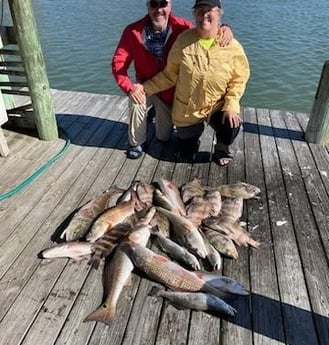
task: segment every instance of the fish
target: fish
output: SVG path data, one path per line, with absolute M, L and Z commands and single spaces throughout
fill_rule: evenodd
M 201 231 L 200 232 L 200 233 L 202 236 L 207 249 L 207 253 L 206 258 L 210 265 L 213 270 L 220 270 L 222 266 L 223 261 L 221 256 L 217 250 L 208 240 L 205 234 Z
M 157 228 L 162 235 L 166 237 L 170 237 L 170 223 L 168 218 L 162 213 L 158 211 L 156 211 L 150 223 L 152 226 L 153 227 L 157 227 Z
M 160 190 L 156 188 L 154 191 L 154 205 L 159 206 L 170 211 L 177 213 L 179 213 L 178 209 L 174 206 L 171 200 Z
M 254 240 L 248 232 L 240 226 L 239 222 L 232 221 L 231 217 L 211 217 L 203 220 L 203 225 L 211 229 L 227 235 L 239 246 L 246 246 L 250 245 L 256 249 L 260 247 L 260 242 Z
M 93 253 L 91 258 L 88 263 L 90 265 L 97 270 L 99 266 L 101 260 L 111 254 L 113 250 L 121 241 L 124 238 L 132 231 L 132 225 L 128 223 L 119 223 L 94 242 L 92 243 Z
M 159 185 L 161 190 L 167 197 L 170 201 L 173 206 L 177 209 L 180 215 L 185 216 L 186 214 L 185 210 L 185 206 L 181 198 L 180 193 L 177 187 L 171 182 L 163 178 L 161 178 L 158 182 Z
M 204 233 L 208 240 L 217 251 L 222 254 L 228 257 L 235 259 L 237 259 L 239 255 L 235 245 L 230 236 L 226 234 L 219 231 L 216 231 L 204 226 L 203 225 L 201 229 L 203 233 Z
M 148 183 L 144 182 L 139 182 L 138 184 L 137 182 L 136 192 L 139 199 L 148 207 L 152 206 L 153 204 L 153 195 L 155 187 L 152 185 Z
M 92 226 L 85 239 L 90 242 L 95 242 L 99 238 L 105 233 L 111 230 L 113 226 L 125 221 L 125 219 L 134 213 L 136 204 L 138 202 L 136 193 L 133 189 L 131 192 L 132 198 L 128 201 L 124 201 L 113 207 L 104 211 L 95 221 Z
M 222 216 L 231 217 L 232 221 L 236 221 L 242 217 L 243 209 L 243 198 L 239 197 L 227 197 L 229 198 L 225 198 L 222 202 L 221 209 L 221 214 Z
M 109 326 L 115 317 L 116 313 L 117 304 L 124 286 L 129 285 L 131 278 L 131 274 L 134 268 L 134 264 L 126 253 L 121 249 L 122 241 L 114 250 L 111 260 L 107 259 L 104 266 L 104 274 L 103 285 L 104 295 L 102 304 L 95 310 L 85 317 L 83 322 L 94 321 L 101 322 Z M 150 236 L 150 225 L 138 225 L 135 230 L 131 232 L 126 240 L 132 243 L 138 243 L 143 246 L 146 246 Z
M 57 245 L 47 249 L 41 251 L 36 255 L 41 259 L 64 258 L 70 258 L 74 260 L 79 261 L 85 257 L 93 253 L 93 249 L 91 244 L 87 242 L 75 241 L 71 241 L 69 242 L 63 242 Z
M 67 241 L 74 241 L 78 240 L 82 238 L 86 235 L 90 228 L 94 220 L 108 207 L 108 203 L 114 198 L 118 198 L 123 192 L 123 190 L 113 185 L 110 189 L 104 192 L 100 195 L 95 196 L 81 207 L 78 210 L 74 215 L 70 222 L 61 235 L 61 239 L 65 239 Z
M 205 191 L 204 186 L 203 188 L 201 181 L 203 180 L 196 178 L 193 179 L 193 180 L 185 184 L 181 187 L 181 196 L 182 200 L 185 204 L 189 202 L 193 197 L 201 197 L 204 195 Z
M 221 195 L 219 192 L 219 191 L 214 190 L 212 191 L 207 191 L 204 196 L 204 199 L 209 202 L 211 207 L 210 208 L 209 215 L 212 216 L 218 216 L 221 210 L 222 204 L 222 200 Z
M 190 203 L 186 206 L 186 218 L 188 219 L 197 227 L 201 224 L 203 219 L 208 217 L 210 214 L 211 208 L 211 204 L 202 196 L 196 196 L 191 199 Z
M 212 311 L 225 314 L 233 317 L 237 314 L 237 310 L 224 301 L 223 299 L 216 296 L 208 293 L 196 292 L 181 292 L 167 291 L 162 289 L 158 287 L 153 286 L 148 294 L 149 296 L 160 297 L 167 299 L 173 305 L 178 309 L 190 309 L 200 311 Z
M 196 271 L 195 274 L 209 285 L 216 289 L 220 290 L 225 293 L 233 294 L 238 295 L 249 295 L 249 291 L 240 283 L 237 281 L 233 279 L 219 274 L 214 272 Z
M 177 238 L 177 240 L 180 244 L 184 246 L 192 253 L 204 259 L 207 255 L 207 251 L 201 235 L 199 232 L 197 227 L 190 221 L 184 217 L 178 214 L 171 212 L 160 207 L 157 207 L 157 210 L 167 216 L 173 226 L 173 229 Z
M 154 228 L 151 233 L 156 237 L 160 248 L 172 258 L 177 261 L 182 263 L 189 267 L 193 268 L 195 270 L 200 270 L 201 268 L 200 264 L 197 258 L 184 247 L 181 246 L 169 238 L 165 237 L 157 228 Z
M 206 284 L 204 280 L 195 273 L 203 271 L 189 271 L 178 264 L 168 259 L 167 257 L 157 254 L 150 249 L 143 246 L 137 243 L 129 242 L 123 242 L 121 247 L 131 259 L 136 267 L 145 273 L 149 278 L 166 286 L 173 290 L 180 291 L 208 292 L 220 297 L 224 295 L 223 291 Z
M 216 189 L 220 192 L 221 196 L 228 197 L 240 197 L 244 199 L 258 198 L 258 194 L 260 194 L 261 190 L 257 187 L 253 185 L 243 182 L 235 182 L 237 183 L 221 185 L 215 188 Z

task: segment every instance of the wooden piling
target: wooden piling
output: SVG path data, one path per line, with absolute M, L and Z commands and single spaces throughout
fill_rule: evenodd
M 9 0 L 9 4 L 12 17 L 17 36 L 17 40 L 26 74 L 27 79 L 34 111 L 34 116 L 39 138 L 43 140 L 54 140 L 58 138 L 58 133 L 55 115 L 55 109 L 50 89 L 43 55 L 38 35 L 37 28 L 32 6 L 31 0 Z
M 324 63 L 322 72 L 316 94 L 307 128 L 305 134 L 305 138 L 308 142 L 329 145 L 329 60 Z

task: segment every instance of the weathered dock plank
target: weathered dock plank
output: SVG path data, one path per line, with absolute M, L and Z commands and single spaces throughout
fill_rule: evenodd
M 42 337 L 42 344 L 118 344 L 125 345 L 146 344 L 163 345 L 184 343 L 189 345 L 266 344 L 322 345 L 328 343 L 329 277 L 328 201 L 329 189 L 329 155 L 327 146 L 305 143 L 303 136 L 307 123 L 307 115 L 264 109 L 245 108 L 243 112 L 244 128 L 234 144 L 235 159 L 228 168 L 220 168 L 212 161 L 213 131 L 207 126 L 202 137 L 200 149 L 195 162 L 177 163 L 175 155 L 175 138 L 165 145 L 155 140 L 153 124 L 149 122 L 150 140 L 146 154 L 140 160 L 127 160 L 125 153 L 127 142 L 127 101 L 125 97 L 52 90 L 56 106 L 57 122 L 70 137 L 71 145 L 67 152 L 49 169 L 24 190 L 10 198 L 0 202 L 0 286 L 2 293 L 0 297 L 0 345 L 37 344 Z M 203 183 L 214 186 L 224 183 L 243 181 L 254 184 L 261 188 L 260 199 L 246 200 L 242 220 L 247 223 L 246 228 L 254 238 L 262 243 L 260 249 L 238 248 L 239 256 L 238 260 L 224 259 L 222 273 L 241 282 L 250 289 L 251 295 L 235 298 L 231 303 L 239 312 L 235 319 L 187 310 L 178 310 L 162 299 L 148 296 L 151 287 L 158 284 L 138 275 L 137 270 L 133 275 L 132 285 L 124 288 L 118 304 L 116 316 L 111 325 L 82 321 L 90 312 L 99 306 L 102 300 L 102 266 L 96 271 L 91 269 L 85 261 L 78 263 L 65 259 L 40 261 L 36 256 L 39 251 L 53 245 L 51 238 L 56 230 L 61 230 L 69 214 L 92 197 L 113 185 L 127 189 L 135 179 L 154 183 L 163 176 L 180 186 L 195 177 L 201 178 Z M 5 128 L 4 132 L 12 153 L 6 158 L 1 158 L 0 174 L 1 194 L 10 182 L 16 184 L 63 147 L 64 139 L 59 139 L 52 143 L 43 142 L 29 136 Z M 31 164 L 18 164 L 23 156 L 28 157 Z M 151 239 L 150 245 L 157 250 Z

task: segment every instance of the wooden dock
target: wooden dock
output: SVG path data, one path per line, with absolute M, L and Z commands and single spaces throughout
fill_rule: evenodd
M 220 345 L 266 345 L 279 344 L 302 345 L 329 345 L 329 158 L 328 147 L 305 143 L 304 136 L 307 120 L 307 114 L 250 108 L 243 108 L 244 129 L 237 138 L 234 149 L 235 160 L 228 168 L 221 168 L 212 162 L 210 153 L 213 143 L 213 133 L 209 127 L 204 133 L 199 153 L 195 163 L 176 163 L 174 153 L 174 140 L 165 145 L 151 139 L 147 153 L 139 160 L 126 160 L 125 150 L 127 146 L 127 99 L 123 97 L 54 90 L 57 121 L 64 134 L 69 136 L 71 144 L 67 151 L 35 180 L 18 193 L 0 203 L 0 345 L 95 345 Z M 154 283 L 135 274 L 132 286 L 125 288 L 121 297 L 116 318 L 110 326 L 92 322 L 83 323 L 84 317 L 100 305 L 102 297 L 101 269 L 94 271 L 84 261 L 79 263 L 66 259 L 41 260 L 36 257 L 38 252 L 53 245 L 51 237 L 73 210 L 111 185 L 127 188 L 133 180 L 157 181 L 161 176 L 169 179 L 179 186 L 195 177 L 201 177 L 206 184 L 211 185 L 243 181 L 259 186 L 262 192 L 259 200 L 246 200 L 243 218 L 252 237 L 262 242 L 262 249 L 238 248 L 240 257 L 236 260 L 224 259 L 223 274 L 239 281 L 251 290 L 250 296 L 235 299 L 232 303 L 239 313 L 233 319 L 187 310 L 178 310 L 162 300 L 147 295 Z M 51 142 L 41 141 L 33 136 L 3 129 L 11 153 L 7 158 L 0 158 L 0 195 L 18 185 L 62 150 L 65 144 L 65 137 Z M 154 131 L 150 121 L 150 137 Z

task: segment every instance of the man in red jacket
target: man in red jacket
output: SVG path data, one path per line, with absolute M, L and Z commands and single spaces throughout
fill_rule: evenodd
M 143 147 L 147 140 L 147 112 L 153 105 L 155 112 L 155 126 L 156 136 L 158 140 L 165 141 L 169 140 L 172 131 L 171 110 L 174 92 L 173 88 L 147 98 L 145 107 L 145 94 L 143 89 L 140 84 L 151 78 L 159 72 L 165 67 L 169 51 L 177 37 L 183 31 L 192 27 L 192 23 L 183 18 L 175 16 L 171 11 L 171 0 L 148 0 L 147 3 L 148 14 L 138 21 L 128 25 L 124 30 L 118 45 L 112 59 L 112 73 L 118 85 L 124 93 L 129 96 L 129 112 L 128 137 L 130 146 L 127 152 L 127 157 L 134 159 L 138 158 L 142 155 Z M 225 25 L 221 27 L 225 36 L 222 45 L 226 45 L 233 37 L 230 27 Z M 128 74 L 128 69 L 132 62 L 134 64 L 136 83 L 131 80 Z

